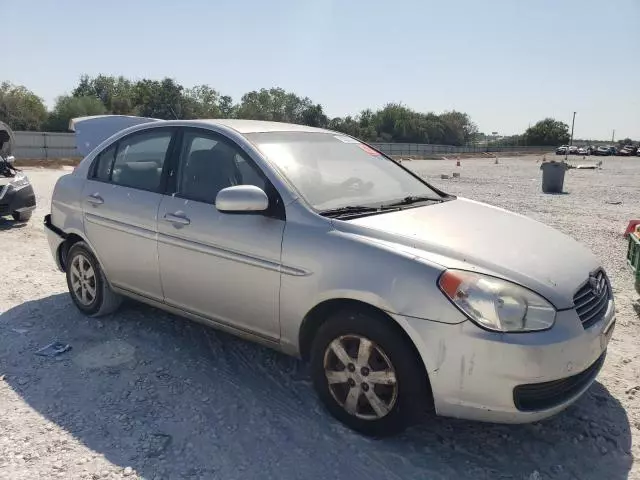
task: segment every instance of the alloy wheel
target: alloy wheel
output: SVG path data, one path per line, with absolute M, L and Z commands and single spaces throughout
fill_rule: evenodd
M 73 258 L 70 269 L 71 279 L 71 285 L 73 293 L 77 300 L 84 306 L 89 306 L 96 299 L 96 278 L 95 271 L 87 257 L 81 254 L 77 254 Z
M 325 350 L 324 361 L 324 368 L 329 390 L 335 401 L 348 413 L 358 418 L 366 420 L 375 420 L 385 417 L 395 406 L 398 396 L 398 388 L 395 370 L 390 360 L 381 347 L 366 337 L 359 335 L 344 335 L 333 340 Z

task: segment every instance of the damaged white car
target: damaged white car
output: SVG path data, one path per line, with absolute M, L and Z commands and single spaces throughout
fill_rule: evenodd
M 91 317 L 114 312 L 126 296 L 309 360 L 315 390 L 330 413 L 355 430 L 372 435 L 387 435 L 401 430 L 429 409 L 441 415 L 495 422 L 530 422 L 553 415 L 570 405 L 591 385 L 602 366 L 616 318 L 610 283 L 598 259 L 584 246 L 553 229 L 515 213 L 444 193 L 367 144 L 338 132 L 284 123 L 236 120 L 159 121 L 132 117 L 97 117 L 75 121 L 79 147 L 90 151 L 74 172 L 58 179 L 45 223 L 53 257 L 66 276 L 71 298 L 80 310 Z

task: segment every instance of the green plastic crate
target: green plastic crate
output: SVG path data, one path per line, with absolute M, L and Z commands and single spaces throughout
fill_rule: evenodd
M 640 286 L 640 238 L 633 234 L 628 234 L 628 242 L 627 261 L 631 268 L 635 272 L 636 282 L 636 288 L 638 289 Z

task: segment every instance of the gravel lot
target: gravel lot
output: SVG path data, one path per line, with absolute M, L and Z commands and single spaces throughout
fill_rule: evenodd
M 40 203 L 30 223 L 23 227 L 0 219 L 1 270 L 0 287 L 0 478 L 65 479 L 125 478 L 194 479 L 323 479 L 327 478 L 412 479 L 552 479 L 640 479 L 640 470 L 633 461 L 640 453 L 640 395 L 637 298 L 625 260 L 626 243 L 621 234 L 629 219 L 640 216 L 640 159 L 605 158 L 602 170 L 573 170 L 567 173 L 564 196 L 540 194 L 539 156 L 499 160 L 463 160 L 460 168 L 452 161 L 415 161 L 406 163 L 444 190 L 527 214 L 585 242 L 601 258 L 612 280 L 617 302 L 618 321 L 604 369 L 589 392 L 567 411 L 545 422 L 519 426 L 491 425 L 448 419 L 433 419 L 393 439 L 374 441 L 351 432 L 327 416 L 314 396 L 305 363 L 145 306 L 128 304 L 114 316 L 97 321 L 81 316 L 68 298 L 64 276 L 54 268 L 42 226 L 55 180 L 63 170 L 28 169 Z M 35 351 L 55 340 L 69 343 L 73 349 L 55 358 L 36 356 Z M 439 174 L 460 171 L 461 178 L 442 180 Z

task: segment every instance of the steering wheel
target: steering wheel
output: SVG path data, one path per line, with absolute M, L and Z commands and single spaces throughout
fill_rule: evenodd
M 342 182 L 341 187 L 356 191 L 363 190 L 366 184 L 360 178 L 354 177 L 350 177 L 348 178 Z

